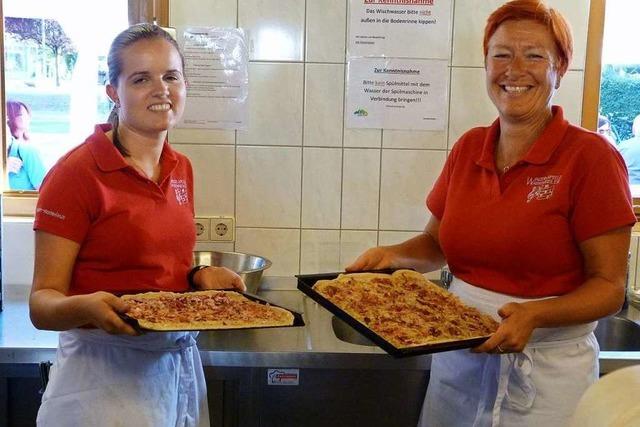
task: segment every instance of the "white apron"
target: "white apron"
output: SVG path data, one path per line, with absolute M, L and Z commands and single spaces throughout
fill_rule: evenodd
M 597 321 L 585 324 L 566 327 L 536 329 L 522 353 L 496 354 L 475 354 L 466 349 L 437 354 L 433 354 L 430 379 L 419 423 L 420 427 L 478 427 L 493 426 L 526 427 L 531 426 L 558 427 L 567 425 L 582 395 L 588 387 L 598 379 L 599 370 L 598 359 L 599 346 L 593 334 Z M 497 293 L 479 288 L 454 278 L 450 291 L 458 295 L 464 303 L 475 307 L 494 316 L 498 320 L 497 310 L 508 302 L 532 301 Z
M 42 427 L 52 426 L 79 427 L 91 426 L 184 427 L 200 427 L 209 426 L 209 419 L 205 380 L 201 362 L 195 339 L 198 333 L 186 332 L 149 333 L 135 337 L 120 335 L 110 335 L 101 330 L 74 329 L 60 333 L 57 359 L 51 369 L 50 381 L 43 396 L 36 424 Z

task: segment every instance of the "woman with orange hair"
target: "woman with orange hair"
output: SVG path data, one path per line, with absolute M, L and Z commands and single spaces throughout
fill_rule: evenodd
M 421 426 L 566 426 L 582 394 L 598 377 L 598 345 L 593 333 L 598 319 L 617 312 L 623 304 L 627 256 L 634 217 L 624 161 L 603 136 L 568 123 L 561 108 L 551 103 L 572 58 L 571 30 L 561 15 L 538 0 L 514 0 L 503 5 L 490 15 L 485 29 L 484 46 L 487 91 L 498 112 L 498 119 L 490 126 L 471 129 L 458 140 L 426 201 L 432 217 L 421 235 L 400 244 L 369 249 L 347 268 L 351 271 L 384 268 L 414 268 L 420 271 L 433 271 L 447 263 L 454 276 L 450 289 L 466 303 L 495 316 L 501 323 L 497 332 L 477 348 L 433 355 L 430 381 L 420 421 Z

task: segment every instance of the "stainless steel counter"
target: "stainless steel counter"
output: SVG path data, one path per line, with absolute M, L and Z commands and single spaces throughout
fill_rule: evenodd
M 414 369 L 427 370 L 430 366 L 430 356 L 424 356 L 399 359 L 393 358 L 377 347 L 354 345 L 338 340 L 333 333 L 330 314 L 299 291 L 290 289 L 284 290 L 268 290 L 260 292 L 258 296 L 303 314 L 306 326 L 302 327 L 206 332 L 200 334 L 198 344 L 204 366 L 253 367 L 279 367 L 353 369 Z M 7 286 L 4 292 L 4 311 L 0 313 L 0 363 L 38 363 L 55 358 L 58 336 L 57 332 L 36 330 L 31 323 L 28 314 L 28 288 L 23 286 Z
M 291 288 L 290 278 L 275 279 L 269 277 L 265 287 L 270 288 L 260 292 L 259 296 L 303 314 L 306 326 L 302 327 L 210 332 L 201 333 L 198 342 L 204 366 L 253 367 L 282 367 L 352 369 L 430 369 L 430 356 L 423 356 L 395 359 L 379 348 L 346 343 L 336 338 L 331 327 L 331 314 L 300 292 Z M 0 363 L 35 363 L 54 359 L 58 333 L 49 331 L 40 331 L 34 328 L 28 317 L 28 288 L 21 286 L 7 286 L 5 290 L 4 310 L 0 315 Z M 602 373 L 640 363 L 640 352 L 601 352 L 600 359 Z M 631 307 L 622 314 L 636 321 L 640 321 L 640 312 Z M 277 289 L 283 282 L 287 282 L 286 289 Z

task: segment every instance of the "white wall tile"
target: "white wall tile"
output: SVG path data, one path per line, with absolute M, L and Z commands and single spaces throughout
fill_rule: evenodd
M 278 61 L 302 61 L 304 57 L 303 52 L 305 0 L 238 0 L 238 13 L 239 27 L 247 30 L 250 42 L 253 48 L 250 59 L 255 60 Z
M 558 10 L 565 18 L 569 23 L 572 29 L 574 53 L 572 61 L 570 65 L 570 69 L 585 70 L 586 52 L 589 16 L 590 0 L 547 0 L 549 6 Z
M 378 223 L 378 204 L 379 182 L 380 149 L 345 149 L 343 161 L 342 225 L 342 229 L 377 229 Z
M 341 271 L 345 267 L 340 264 L 340 230 L 302 230 L 301 241 L 301 266 L 300 270 L 301 274 L 325 273 Z
M 498 7 L 506 1 L 502 0 L 456 0 L 454 10 L 453 48 L 452 65 L 457 66 L 470 66 L 481 67 L 484 65 L 483 42 L 484 30 L 488 16 Z
M 428 220 L 429 216 L 425 201 L 427 195 L 440 173 L 445 161 L 446 155 L 445 151 L 389 150 L 384 148 L 382 155 L 381 189 L 380 194 L 380 229 L 389 230 L 423 230 Z
M 169 141 L 172 143 L 197 144 L 231 145 L 235 144 L 235 130 L 201 129 L 175 128 L 169 132 Z
M 379 231 L 379 246 L 385 246 L 398 244 L 417 236 L 421 234 L 421 231 L 414 231 L 410 232 L 404 231 Z
M 213 251 L 232 252 L 235 250 L 235 246 L 234 242 L 196 242 L 194 249 L 194 251 Z
M 302 227 L 311 228 L 340 228 L 341 189 L 342 177 L 342 150 L 330 148 L 304 148 L 303 161 L 302 206 Z
M 245 253 L 249 253 L 262 256 L 272 261 L 272 266 L 264 272 L 264 276 L 289 276 L 298 274 L 299 268 L 300 229 L 270 229 L 248 228 L 237 228 L 236 251 Z
M 304 130 L 304 146 L 329 146 L 338 147 L 342 146 L 343 103 L 344 83 L 344 65 L 340 64 L 306 64 L 305 89 Z
M 346 17 L 346 0 L 306 0 L 307 15 L 306 22 L 306 61 L 313 62 L 334 62 L 344 63 L 345 57 Z
M 211 146 L 176 144 L 172 147 L 189 157 L 194 171 L 195 205 L 196 215 L 229 215 L 234 216 L 235 212 L 234 206 L 235 198 L 235 146 Z
M 237 147 L 237 187 L 236 218 L 238 226 L 255 227 L 300 227 L 301 191 L 301 148 L 281 147 Z
M 484 29 L 487 19 L 492 12 L 505 2 L 504 0 L 455 0 L 455 13 L 453 37 L 453 52 L 452 65 L 457 66 L 471 66 L 480 67 L 484 65 L 483 46 Z M 589 0 L 548 0 L 548 6 L 555 8 L 566 18 L 573 30 L 574 42 L 574 54 L 570 69 L 576 69 L 583 70 L 586 56 L 586 43 L 589 9 Z
M 2 223 L 2 283 L 6 285 L 18 285 L 31 286 L 33 277 L 34 259 L 34 243 L 33 218 L 15 218 L 8 220 L 5 216 Z
M 497 118 L 497 111 L 487 94 L 485 80 L 485 72 L 484 68 L 458 68 L 454 67 L 452 70 L 451 83 L 451 94 L 449 118 L 449 131 L 448 135 L 449 143 L 449 148 L 451 148 L 454 142 L 464 133 L 470 129 L 477 126 L 488 126 Z
M 303 77 L 303 64 L 279 63 L 251 63 L 249 67 L 250 76 L 249 91 L 249 129 L 245 131 L 238 131 L 237 136 L 238 144 L 247 145 L 302 145 Z
M 447 147 L 446 130 L 440 131 L 418 131 L 396 130 L 383 130 L 382 147 L 385 148 L 397 148 L 420 149 L 446 149 Z
M 344 143 L 344 147 L 365 148 L 381 148 L 381 141 L 382 131 L 378 129 L 353 129 L 345 127 L 343 139 Z
M 580 125 L 581 123 L 582 109 L 582 96 L 576 96 L 576 93 L 582 93 L 583 87 L 584 71 L 568 71 L 562 79 L 560 87 L 554 97 L 553 103 L 562 106 L 565 118 L 573 124 Z
M 176 27 L 180 34 L 182 29 L 189 26 L 205 26 L 228 27 L 236 27 L 237 9 L 237 0 L 219 0 L 213 1 L 191 0 L 169 0 L 169 22 L 171 26 Z
M 379 245 L 384 246 L 398 244 L 410 239 L 420 234 L 420 232 L 412 232 L 390 231 L 379 231 Z M 441 270 L 439 269 L 434 271 L 426 273 L 425 275 L 427 278 L 432 280 L 440 278 Z
M 377 246 L 377 232 L 373 231 L 358 231 L 342 230 L 340 238 L 340 270 L 355 261 L 357 257 L 369 248 Z

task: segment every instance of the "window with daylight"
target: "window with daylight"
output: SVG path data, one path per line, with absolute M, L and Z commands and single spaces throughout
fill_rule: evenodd
M 640 196 L 640 51 L 636 36 L 637 18 L 640 13 L 640 2 L 630 2 L 626 0 L 607 0 L 606 5 L 603 38 L 598 132 L 604 135 L 618 148 L 627 165 L 632 192 L 636 198 Z
M 91 132 L 95 123 L 105 122 L 111 109 L 104 87 L 107 81 L 106 57 L 112 39 L 128 25 L 129 0 L 47 0 L 1 0 L 4 26 L 4 67 L 5 113 L 7 124 L 5 131 L 5 168 L 4 191 L 32 191 L 38 189 L 45 173 L 62 155 L 83 141 Z

